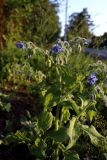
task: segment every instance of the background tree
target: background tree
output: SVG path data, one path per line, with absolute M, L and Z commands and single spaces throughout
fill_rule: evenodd
M 101 36 L 95 36 L 95 34 L 92 38 L 92 40 L 89 46 L 91 48 L 107 48 L 107 32 L 106 32 Z
M 85 8 L 81 11 L 83 12 L 77 13 L 70 14 L 72 15 L 69 17 L 69 23 L 67 27 L 67 35 L 68 39 L 71 39 L 73 37 L 78 36 L 86 38 L 88 38 L 92 37 L 93 33 L 91 31 L 91 27 L 93 26 L 93 22 L 91 21 L 91 17 L 88 13 L 87 8 Z
M 0 32 L 0 37 L 3 37 L 3 39 L 1 42 L 0 49 L 4 44 L 3 45 L 3 40 L 9 41 L 9 40 L 14 41 L 20 40 L 31 41 L 38 43 L 37 44 L 42 46 L 43 44 L 46 45 L 49 43 L 52 43 L 59 37 L 60 31 L 59 17 L 58 17 L 56 8 L 58 6 L 48 0 L 19 0 L 21 1 L 13 0 L 4 0 L 3 3 L 2 7 L 1 5 L 2 10 L 2 14 L 3 13 L 7 15 L 3 16 L 2 17 L 4 20 L 2 26 L 3 30 L 1 34 Z M 1 17 L 1 12 L 0 11 L 0 15 Z
M 5 38 L 4 40 L 3 35 L 7 33 L 6 27 L 6 23 L 9 15 L 9 10 L 7 10 L 5 6 L 6 2 L 5 0 L 0 0 L 0 49 L 3 49 L 3 47 L 5 44 Z

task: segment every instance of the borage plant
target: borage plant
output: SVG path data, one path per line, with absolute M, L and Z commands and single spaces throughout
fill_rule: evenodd
M 18 64 L 17 75 L 23 73 L 18 73 L 18 71 L 24 71 L 24 80 L 29 71 L 30 71 L 33 88 L 35 88 L 35 93 L 39 95 L 38 98 L 38 104 L 41 109 L 40 113 L 36 115 L 31 115 L 30 113 L 20 118 L 21 124 L 21 128 L 16 133 L 12 133 L 8 134 L 4 140 L 5 143 L 16 142 L 16 141 L 22 143 L 22 142 L 27 143 L 30 151 L 36 158 L 43 159 L 50 159 L 61 160 L 59 159 L 67 160 L 80 159 L 81 155 L 79 155 L 77 151 L 76 146 L 80 145 L 79 142 L 82 136 L 87 137 L 89 136 L 92 144 L 100 149 L 102 153 L 106 154 L 107 150 L 107 138 L 100 134 L 92 124 L 93 120 L 97 114 L 98 110 L 97 106 L 98 106 L 97 100 L 102 97 L 102 92 L 99 92 L 98 87 L 106 94 L 105 89 L 104 91 L 103 81 L 105 81 L 105 76 L 100 79 L 99 71 L 94 66 L 90 68 L 89 66 L 88 70 L 84 70 L 76 73 L 72 71 L 69 64 L 72 48 L 68 42 L 64 42 L 58 41 L 58 44 L 54 45 L 49 51 L 44 52 L 40 55 L 45 61 L 44 65 L 42 64 L 41 71 L 33 65 L 31 71 L 29 66 L 26 71 L 26 64 L 22 66 Z M 27 44 L 23 46 L 21 41 L 21 45 L 18 43 L 17 47 L 25 49 L 25 46 L 28 47 L 28 56 L 30 52 L 31 57 L 32 56 L 39 52 L 34 44 L 30 43 L 30 48 Z M 29 57 L 27 57 L 26 62 L 29 61 Z M 30 62 L 32 63 L 33 58 Z M 22 80 L 20 77 L 20 81 Z M 10 67 L 13 68 L 13 66 Z

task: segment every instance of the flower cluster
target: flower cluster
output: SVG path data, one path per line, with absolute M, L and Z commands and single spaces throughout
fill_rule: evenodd
M 88 80 L 87 80 L 90 85 L 92 85 L 98 80 L 95 74 L 95 72 L 93 72 L 93 74 L 92 72 L 88 78 Z

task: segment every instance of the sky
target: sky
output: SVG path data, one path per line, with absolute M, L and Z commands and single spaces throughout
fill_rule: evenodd
M 75 12 L 80 12 L 84 9 L 82 8 L 87 8 L 88 12 L 91 16 L 91 20 L 92 20 L 94 25 L 95 25 L 93 32 L 96 36 L 104 35 L 102 34 L 105 32 L 107 32 L 107 0 L 68 0 L 68 6 L 67 19 L 69 22 L 69 15 L 70 15 Z M 61 35 L 64 35 L 65 18 L 65 8 L 66 0 L 61 0 L 60 6 L 59 7 L 59 11 L 58 16 L 59 14 L 59 19 L 61 23 L 62 28 Z

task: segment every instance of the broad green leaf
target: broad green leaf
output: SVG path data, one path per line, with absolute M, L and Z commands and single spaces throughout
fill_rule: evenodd
M 82 98 L 84 97 L 79 96 L 79 98 L 81 101 L 81 107 L 80 105 L 81 110 L 83 110 L 85 106 L 89 105 L 88 104 L 88 100 L 84 99 Z
M 104 138 L 100 133 L 99 134 L 97 130 L 96 130 L 94 126 L 90 126 L 90 127 L 86 125 L 83 125 L 81 124 L 83 130 L 89 134 L 90 135 L 100 138 Z
M 59 101 L 59 100 L 58 96 L 53 94 L 54 93 L 48 93 L 45 98 L 44 105 L 46 107 L 51 107 L 56 106 Z
M 67 130 L 67 129 L 63 127 L 64 128 L 61 128 L 57 131 L 53 130 L 48 132 L 47 136 L 48 136 L 53 139 L 57 142 L 62 142 L 67 140 L 68 139 Z
M 7 142 L 7 143 L 18 142 L 27 142 L 32 141 L 27 137 L 25 132 L 22 132 L 18 130 L 16 133 L 12 133 L 8 135 L 7 136 L 5 139 Z
M 63 98 L 61 101 L 61 106 L 63 106 L 65 108 L 72 109 L 73 111 L 73 109 L 69 100 L 66 100 L 66 102 Z
M 67 133 L 71 140 L 73 136 L 73 131 L 76 120 L 76 117 L 73 117 L 72 120 L 70 120 L 69 128 L 67 129 Z
M 40 138 L 38 138 L 35 140 L 35 144 L 34 144 L 31 146 L 29 146 L 29 149 L 32 155 L 33 155 L 37 158 L 41 158 L 39 159 L 47 157 L 46 156 L 45 152 L 46 150 L 47 144 Z
M 66 107 L 64 107 L 62 108 L 61 121 L 65 123 L 69 120 L 70 116 L 70 113 L 68 108 Z
M 80 93 L 82 93 L 84 88 L 84 86 L 81 81 L 77 82 L 79 83 L 80 91 Z
M 44 105 L 47 107 L 51 107 L 50 106 L 52 107 L 57 105 L 60 101 L 61 90 L 60 89 L 59 84 L 53 84 L 55 85 L 51 85 L 47 92 L 45 99 Z
M 91 142 L 91 143 L 97 147 L 101 147 L 103 149 L 107 151 L 107 139 L 99 133 L 98 132 L 95 128 L 94 126 L 90 126 L 90 127 L 86 125 L 82 125 L 81 123 L 80 127 L 81 125 L 81 129 L 89 135 Z
M 53 116 L 51 112 L 44 111 L 39 115 L 38 120 L 38 127 L 42 129 L 44 131 L 48 130 L 52 125 L 53 120 Z
M 107 153 L 102 154 L 104 155 L 105 159 L 106 160 L 107 160 Z
M 67 128 L 67 133 L 69 137 L 69 142 L 66 148 L 66 150 L 70 149 L 76 142 L 79 137 L 81 133 L 77 122 L 75 121 L 77 120 L 76 117 L 74 117 L 70 120 L 70 124 L 68 130 Z
M 0 145 L 3 144 L 3 140 L 0 139 Z
M 53 94 L 52 93 L 48 93 L 45 98 L 44 106 L 47 107 L 48 107 L 53 98 Z
M 80 160 L 79 155 L 75 152 L 72 151 L 68 151 L 64 153 L 64 160 Z
M 79 112 L 79 107 L 74 100 L 71 99 L 70 101 L 72 105 L 73 110 L 75 111 L 78 116 Z
M 8 113 L 11 109 L 11 104 L 9 103 L 5 104 L 7 103 L 2 103 L 0 100 L 0 104 L 1 110 L 5 111 L 5 109 Z
M 92 110 L 90 110 L 89 109 L 88 114 L 90 121 L 92 121 L 94 116 L 96 115 L 96 111 Z

